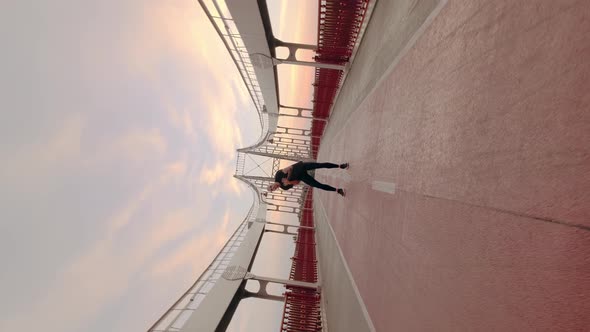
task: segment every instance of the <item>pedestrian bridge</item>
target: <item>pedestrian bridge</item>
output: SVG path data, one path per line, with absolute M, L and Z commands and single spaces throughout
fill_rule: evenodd
M 344 67 L 316 67 L 313 109 L 290 111 L 277 100 L 273 111 L 257 74 L 294 58 L 276 59 L 272 53 L 277 44 L 270 30 L 262 23 L 267 52 L 252 51 L 234 20 L 233 1 L 227 1 L 227 7 L 207 7 L 221 37 L 242 36 L 225 44 L 236 62 L 240 48 L 248 65 L 235 65 L 252 73 L 251 97 L 259 93 L 262 133 L 258 144 L 239 150 L 236 177 L 247 182 L 255 196 L 255 206 L 211 266 L 150 331 L 203 331 L 224 330 L 240 298 L 256 296 L 284 302 L 281 331 L 587 331 L 590 300 L 588 253 L 590 241 L 590 188 L 588 88 L 590 84 L 590 3 L 586 1 L 542 2 L 431 0 L 370 1 L 359 7 L 349 6 L 360 2 L 321 0 L 318 15 L 319 25 L 316 62 Z M 248 266 L 269 223 L 266 213 L 269 209 L 300 216 L 300 225 L 281 228 L 283 233 L 296 236 L 297 243 L 289 281 L 251 274 Z M 322 182 L 342 184 L 349 190 L 346 199 L 322 192 L 304 189 L 262 196 L 280 159 L 294 160 L 303 158 L 350 162 L 351 169 L 342 173 L 317 172 L 316 176 Z M 283 297 L 247 293 L 242 286 L 246 280 L 258 280 L 259 284 L 282 283 L 287 289 Z M 308 117 L 309 129 L 281 128 L 281 119 L 289 116 Z M 265 156 L 273 164 L 269 174 L 249 172 Z M 262 1 L 247 2 L 258 11 L 257 22 L 265 21 Z
M 169 331 L 218 331 L 226 329 L 241 298 L 256 297 L 284 302 L 285 306 L 282 327 L 283 331 L 322 331 L 321 290 L 318 274 L 311 189 L 301 187 L 267 194 L 266 189 L 272 181 L 272 175 L 277 171 L 281 160 L 315 160 L 323 130 L 328 119 L 330 109 L 353 54 L 358 48 L 358 40 L 366 24 L 365 17 L 370 8 L 368 0 L 348 1 L 319 1 L 318 14 L 319 26 L 317 46 L 281 41 L 274 37 L 265 0 L 243 0 L 209 1 L 199 0 L 200 4 L 229 52 L 249 93 L 258 114 L 261 130 L 260 138 L 254 145 L 239 149 L 235 177 L 244 182 L 253 190 L 254 204 L 245 219 L 204 273 L 149 330 L 150 332 Z M 280 233 L 296 237 L 296 246 L 290 278 L 286 280 L 254 275 L 250 271 L 263 234 L 270 231 L 265 225 L 283 227 Z M 314 109 L 280 105 L 276 66 L 283 64 L 316 67 Z M 295 214 L 300 218 L 300 226 L 285 225 L 267 220 L 267 211 Z M 308 122 L 309 128 L 296 128 L 279 125 L 279 118 L 299 118 Z M 266 290 L 267 283 L 283 284 L 287 290 L 283 296 L 270 296 Z M 299 49 L 314 50 L 317 55 L 314 62 L 298 60 L 296 54 Z M 270 170 L 261 174 L 258 161 L 261 157 L 273 161 Z M 256 294 L 244 289 L 247 280 L 257 280 L 261 285 Z M 286 47 L 290 52 L 285 58 L 278 58 L 275 51 L 277 47 Z M 255 163 L 254 172 L 249 168 Z

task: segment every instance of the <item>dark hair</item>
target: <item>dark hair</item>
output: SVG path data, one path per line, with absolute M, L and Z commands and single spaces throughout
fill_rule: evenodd
M 274 181 L 279 183 L 280 185 L 282 182 L 282 178 L 285 178 L 287 175 L 281 170 L 280 170 L 276 172 L 274 179 Z
M 282 183 L 282 179 L 287 177 L 287 174 L 285 173 L 281 170 L 280 170 L 276 172 L 274 179 L 279 185 L 279 187 L 283 190 L 288 190 L 294 186 L 292 185 L 285 185 Z
M 279 183 L 280 188 L 284 190 L 288 190 L 292 188 L 294 186 L 292 185 L 284 185 L 283 183 Z

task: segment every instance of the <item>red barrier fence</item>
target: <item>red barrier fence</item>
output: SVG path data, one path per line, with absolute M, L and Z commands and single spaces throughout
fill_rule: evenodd
M 318 290 L 301 287 L 288 286 L 285 295 L 285 303 L 281 327 L 281 331 L 285 332 L 306 331 L 321 331 L 321 325 L 320 294 Z M 315 229 L 299 228 L 296 240 L 295 252 L 290 273 L 290 279 L 295 280 L 313 283 L 317 282 L 318 274 L 316 252 L 315 233 Z M 312 204 L 313 193 L 311 188 L 306 195 L 300 221 L 300 226 L 314 227 Z
M 316 252 L 315 233 L 314 229 L 299 228 L 297 237 L 294 257 L 292 259 L 292 266 L 290 274 L 290 279 L 295 280 L 309 282 L 317 282 L 317 265 Z M 301 215 L 300 224 L 302 226 L 314 227 L 312 205 L 312 190 L 309 190 L 305 200 L 304 208 Z
M 318 29 L 318 45 L 315 62 L 345 65 L 349 61 L 355 46 L 366 12 L 369 0 L 319 0 Z M 334 69 L 317 68 L 315 74 L 313 105 L 313 118 L 328 119 L 335 98 L 343 79 L 343 71 Z M 323 134 L 325 126 L 325 121 L 313 120 L 312 127 L 312 149 L 313 158 L 317 157 L 320 138 Z
M 281 330 L 285 332 L 306 331 L 314 332 L 322 330 L 321 321 L 320 296 L 317 291 L 308 289 L 295 287 L 291 287 L 287 293 L 285 294 L 286 298 Z

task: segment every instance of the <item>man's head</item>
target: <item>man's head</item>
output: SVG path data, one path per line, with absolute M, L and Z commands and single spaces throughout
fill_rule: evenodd
M 273 182 L 275 183 L 270 184 L 268 188 L 269 191 L 271 192 L 277 189 L 278 187 L 279 189 L 280 184 L 277 182 Z

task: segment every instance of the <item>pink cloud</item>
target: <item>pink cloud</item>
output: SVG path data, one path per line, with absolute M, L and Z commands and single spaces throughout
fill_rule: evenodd
M 67 267 L 56 273 L 55 281 L 23 315 L 14 317 L 5 324 L 7 329 L 22 330 L 34 330 L 41 329 L 51 331 L 78 331 L 83 324 L 92 320 L 109 303 L 125 293 L 132 282 L 132 277 L 167 243 L 174 241 L 187 232 L 196 227 L 204 220 L 207 213 L 194 214 L 188 209 L 184 208 L 167 214 L 160 222 L 149 222 L 142 220 L 146 225 L 147 230 L 128 242 L 135 244 L 128 250 L 121 251 L 116 245 L 123 235 L 113 230 L 73 261 Z M 130 221 L 117 220 L 117 218 L 131 218 L 139 203 L 144 202 L 146 194 L 142 193 L 137 200 L 132 201 L 130 206 L 125 207 L 109 223 L 119 226 Z M 192 258 L 198 266 L 208 264 L 208 257 L 196 258 L 193 250 Z M 212 238 L 203 233 L 199 237 L 202 241 L 210 237 L 212 244 L 216 242 L 216 236 Z M 198 215 L 204 216 L 200 221 Z M 32 321 L 29 317 L 36 317 Z
M 228 228 L 233 217 L 231 213 L 230 209 L 226 208 L 220 227 L 216 227 L 214 231 L 210 233 L 201 233 L 194 236 L 173 252 L 157 262 L 152 266 L 151 273 L 154 278 L 159 278 L 174 273 L 182 267 L 191 266 L 194 273 L 201 272 L 204 270 L 208 263 L 210 263 L 226 242 L 233 230 Z M 196 252 L 201 259 L 195 260 Z
M 77 165 L 82 156 L 81 145 L 81 139 L 83 131 L 87 124 L 85 119 L 79 113 L 68 117 L 63 120 L 63 124 L 52 133 L 47 139 L 36 142 L 21 147 L 13 154 L 6 157 L 0 165 L 0 178 L 4 186 L 12 187 L 13 183 L 21 189 L 36 190 L 35 187 L 44 186 L 54 177 L 61 175 L 64 170 Z
M 168 164 L 160 175 L 159 177 L 154 178 L 152 182 L 147 183 L 141 191 L 135 197 L 131 198 L 123 208 L 118 211 L 108 220 L 109 230 L 108 232 L 109 236 L 113 236 L 117 232 L 131 222 L 133 216 L 139 209 L 156 191 L 158 189 L 174 180 L 176 178 L 180 178 L 186 172 L 187 166 L 186 161 L 177 161 Z

